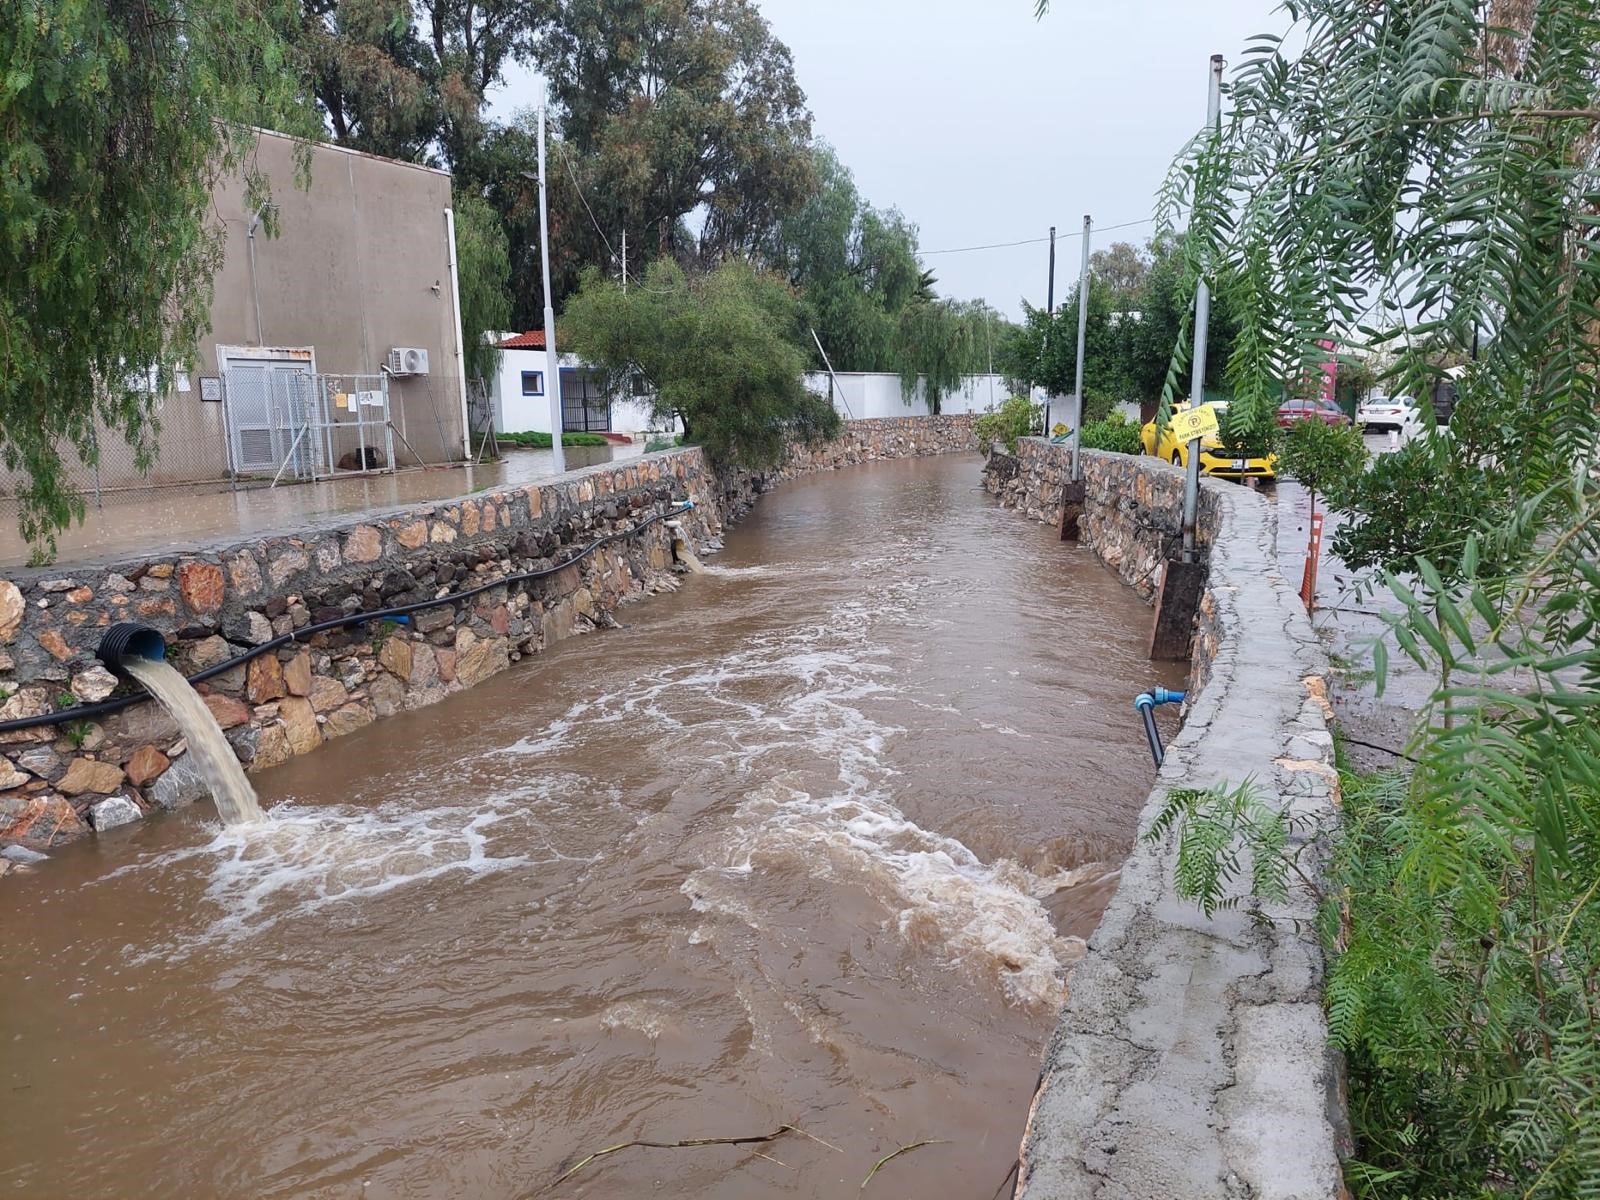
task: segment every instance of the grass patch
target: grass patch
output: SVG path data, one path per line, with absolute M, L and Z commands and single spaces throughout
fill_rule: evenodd
M 548 449 L 553 447 L 553 439 L 550 433 L 539 431 L 525 431 L 496 434 L 497 440 L 520 447 Z M 564 447 L 593 446 L 605 446 L 610 444 L 606 438 L 598 434 L 583 432 L 568 432 L 563 434 L 562 443 Z

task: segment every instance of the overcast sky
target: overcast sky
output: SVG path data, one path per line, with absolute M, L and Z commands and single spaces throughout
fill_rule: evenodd
M 833 144 L 872 204 L 898 207 L 919 227 L 924 251 L 1045 237 L 1053 223 L 1061 235 L 1078 231 L 1086 212 L 1101 226 L 1150 218 L 1157 188 L 1175 153 L 1203 122 L 1209 56 L 1221 52 L 1233 63 L 1250 35 L 1285 28 L 1274 0 L 1057 0 L 1043 22 L 1032 19 L 1032 0 L 759 0 L 759 6 L 794 56 L 796 74 L 810 101 L 816 136 Z M 1020 316 L 1022 299 L 1043 304 L 1047 277 L 1045 244 L 927 257 L 944 296 L 985 299 L 1011 316 Z M 1076 238 L 1058 244 L 1057 297 L 1069 289 L 1082 257 Z M 504 115 L 533 101 L 534 86 L 523 76 L 509 81 L 496 107 Z M 1106 233 L 1096 244 L 1148 237 L 1148 225 Z

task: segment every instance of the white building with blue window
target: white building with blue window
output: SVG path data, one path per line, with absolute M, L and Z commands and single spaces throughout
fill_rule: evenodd
M 544 334 L 540 329 L 501 338 L 496 344 L 502 354 L 492 396 L 497 431 L 553 433 Z M 648 396 L 609 396 L 602 387 L 600 374 L 571 355 L 559 354 L 563 432 L 618 433 L 636 438 L 651 432 L 663 431 L 667 422 L 653 421 Z

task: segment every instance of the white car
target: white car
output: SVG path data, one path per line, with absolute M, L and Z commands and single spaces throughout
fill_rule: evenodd
M 1409 397 L 1391 397 L 1375 396 L 1357 405 L 1355 423 L 1364 430 L 1396 429 L 1408 433 L 1413 433 L 1422 427 L 1422 418 L 1416 401 Z

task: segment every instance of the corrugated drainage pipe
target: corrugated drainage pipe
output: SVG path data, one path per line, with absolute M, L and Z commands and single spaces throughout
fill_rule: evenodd
M 1154 708 L 1159 705 L 1171 703 L 1182 703 L 1185 699 L 1185 692 L 1156 687 L 1152 691 L 1139 694 L 1132 703 L 1142 717 L 1154 763 L 1159 768 L 1164 762 L 1164 747 L 1154 717 Z
M 102 638 L 95 655 L 109 669 L 119 675 L 126 675 L 124 663 L 129 657 L 155 661 L 164 661 L 166 656 L 165 640 L 162 634 L 150 627 L 135 623 L 124 622 L 112 625 Z

